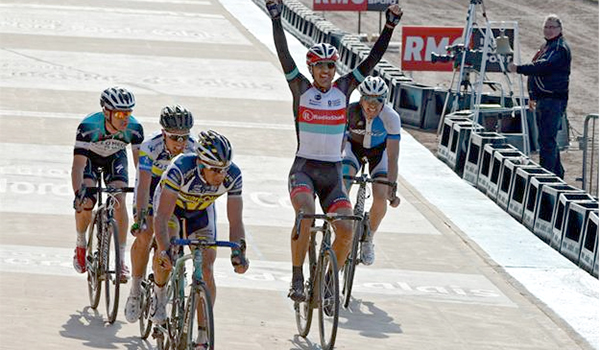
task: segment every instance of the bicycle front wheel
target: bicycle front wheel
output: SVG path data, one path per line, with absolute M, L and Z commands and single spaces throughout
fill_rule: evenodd
M 105 298 L 108 322 L 112 324 L 116 319 L 118 311 L 119 296 L 121 275 L 121 260 L 119 246 L 119 234 L 115 219 L 111 219 L 106 223 L 104 241 L 106 245 L 103 247 L 105 256 L 104 263 L 105 285 Z
M 193 287 L 187 302 L 186 314 L 187 322 L 186 336 L 187 340 L 184 349 L 189 350 L 195 350 L 198 345 L 204 345 L 203 349 L 214 350 L 214 325 L 213 312 L 210 294 L 205 284 L 202 283 L 197 286 Z M 197 314 L 204 320 L 202 324 L 198 323 Z
M 143 280 L 141 284 L 141 312 L 139 320 L 139 324 L 140 334 L 141 339 L 147 339 L 150 334 L 152 327 L 153 323 L 150 319 L 150 312 L 149 312 L 152 296 L 153 289 L 152 276 L 150 276 Z
M 336 337 L 339 317 L 339 283 L 337 266 L 335 254 L 331 248 L 326 248 L 319 264 L 318 279 L 319 307 L 319 329 L 321 345 L 324 350 L 333 349 Z
M 308 335 L 312 323 L 313 309 L 313 289 L 314 273 L 313 268 L 316 264 L 315 242 L 311 239 L 308 251 L 309 276 L 304 285 L 304 293 L 306 297 L 306 300 L 302 302 L 294 302 L 295 317 L 298 331 L 300 336 L 305 337 Z
M 359 242 L 363 234 L 364 230 L 364 226 L 362 222 L 359 222 L 355 225 L 356 227 L 353 237 L 351 250 L 347 260 L 346 260 L 343 271 L 343 282 L 342 295 L 343 307 L 347 308 L 350 302 L 354 276 L 356 267 L 359 263 L 358 254 L 358 250 Z
M 88 294 L 91 308 L 96 309 L 99 303 L 101 291 L 100 274 L 101 276 L 100 261 L 100 253 L 98 237 L 101 237 L 102 228 L 99 211 L 95 211 L 90 225 L 88 231 L 86 253 L 86 263 Z

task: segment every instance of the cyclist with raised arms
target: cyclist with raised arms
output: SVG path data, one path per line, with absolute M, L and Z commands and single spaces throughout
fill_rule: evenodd
M 154 134 L 142 143 L 140 150 L 135 195 L 135 222 L 132 226 L 130 231 L 136 237 L 131 248 L 132 284 L 125 308 L 126 319 L 130 322 L 134 322 L 139 319 L 141 312 L 141 283 L 144 276 L 149 258 L 149 253 L 153 235 L 153 216 L 152 199 L 161 176 L 171 162 L 174 157 L 182 153 L 194 152 L 194 139 L 189 135 L 194 123 L 192 112 L 179 105 L 165 106 L 161 111 L 159 120 L 162 130 Z
M 211 130 L 199 134 L 194 153 L 182 154 L 176 157 L 161 177 L 161 182 L 155 193 L 154 206 L 154 226 L 158 249 L 154 259 L 155 287 L 150 309 L 151 319 L 155 324 L 164 324 L 166 317 L 167 290 L 166 285 L 175 257 L 171 256 L 170 239 L 182 231 L 192 238 L 215 241 L 217 237 L 215 200 L 222 195 L 227 194 L 227 216 L 229 224 L 229 239 L 242 247 L 241 251 L 232 249 L 231 261 L 236 273 L 245 273 L 248 268 L 248 262 L 245 256 L 245 230 L 243 222 L 242 175 L 240 168 L 232 162 L 232 149 L 227 137 Z M 213 265 L 216 258 L 216 248 L 203 250 L 203 278 L 208 287 L 213 305 L 216 297 L 216 288 L 213 273 Z M 206 343 L 206 339 L 197 339 L 198 344 Z M 199 336 L 206 337 L 205 332 L 199 332 Z M 203 325 L 204 321 L 199 319 L 198 324 Z M 185 226 L 181 227 L 183 221 Z
M 91 212 L 97 200 L 97 194 L 87 191 L 87 187 L 95 187 L 99 181 L 99 166 L 104 169 L 104 181 L 108 187 L 123 188 L 128 186 L 128 162 L 126 150 L 126 145 L 131 144 L 134 164 L 138 165 L 139 148 L 144 138 L 142 125 L 133 117 L 132 112 L 135 105 L 134 95 L 126 89 L 118 87 L 112 87 L 103 91 L 100 98 L 100 103 L 102 111 L 88 115 L 79 125 L 77 130 L 71 176 L 73 189 L 75 193 L 74 203 L 77 237 L 75 252 L 73 263 L 75 270 L 80 273 L 86 272 L 86 240 L 85 233 L 91 221 Z M 115 209 L 115 217 L 119 231 L 119 239 L 120 255 L 124 257 L 128 227 L 128 217 L 124 192 L 116 195 L 118 204 Z M 123 262 L 122 267 L 121 282 L 126 283 L 129 276 L 129 270 Z
M 386 104 L 389 91 L 388 87 L 382 78 L 369 76 L 358 87 L 361 96 L 359 102 L 349 104 L 348 112 L 347 140 L 343 154 L 343 174 L 353 176 L 368 163 L 370 176 L 374 179 L 381 178 L 396 184 L 398 172 L 398 162 L 401 124 L 399 115 L 392 107 Z M 397 207 L 401 201 L 396 194 L 396 186 L 391 187 L 384 184 L 374 182 L 373 187 L 373 202 L 369 212 L 370 220 L 370 234 L 361 247 L 361 261 L 366 265 L 372 265 L 374 261 L 374 250 L 373 237 L 387 211 L 386 199 L 390 201 L 390 206 Z M 350 182 L 346 181 L 347 190 L 350 191 Z
M 315 214 L 315 194 L 319 197 L 322 210 L 326 213 L 333 212 L 345 215 L 352 215 L 352 207 L 345 190 L 342 178 L 341 153 L 347 119 L 346 110 L 350 94 L 364 79 L 380 60 L 386 50 L 394 29 L 402 17 L 401 7 L 392 4 L 386 11 L 386 24 L 367 58 L 349 73 L 333 81 L 338 53 L 335 47 L 326 43 L 317 44 L 311 47 L 306 56 L 306 63 L 313 78 L 313 83 L 300 73 L 289 51 L 281 21 L 282 4 L 281 0 L 267 0 L 266 5 L 272 19 L 275 47 L 287 81 L 293 96 L 293 109 L 298 145 L 295 160 L 290 171 L 288 183 L 291 201 L 296 213 Z M 302 267 L 308 247 L 311 219 L 302 220 L 299 238 L 291 241 L 292 259 L 292 281 L 289 296 L 294 301 L 305 301 Z M 336 236 L 332 246 L 336 255 L 338 266 L 342 266 L 350 250 L 352 235 L 352 223 L 348 221 L 336 221 L 335 226 Z

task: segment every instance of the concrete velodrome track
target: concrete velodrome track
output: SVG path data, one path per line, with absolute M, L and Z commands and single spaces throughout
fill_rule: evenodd
M 233 273 L 226 251 L 222 251 L 216 265 L 218 296 L 215 308 L 217 349 L 319 349 L 316 324 L 306 340 L 297 335 L 292 304 L 286 296 L 291 273 L 289 235 L 293 214 L 287 194 L 287 175 L 296 146 L 291 109 L 291 96 L 273 49 L 270 19 L 249 0 L 114 0 L 110 1 L 2 0 L 0 4 L 0 275 L 0 349 L 153 349 L 153 341 L 140 341 L 137 324 L 127 324 L 122 313 L 129 286 L 122 288 L 120 313 L 114 325 L 105 325 L 103 299 L 98 310 L 89 309 L 85 277 L 74 272 L 71 261 L 75 238 L 70 171 L 76 126 L 85 115 L 99 110 L 98 96 L 107 86 L 120 85 L 131 89 L 137 95 L 135 114 L 144 126 L 146 135 L 159 130 L 158 113 L 165 104 L 180 103 L 193 111 L 196 121 L 194 132 L 211 128 L 226 134 L 234 144 L 235 158 L 244 175 L 244 215 L 249 241 L 250 270 L 242 276 Z M 341 349 L 598 349 L 598 281 L 549 248 L 480 193 L 462 181 L 407 134 L 402 134 L 399 183 L 402 205 L 389 211 L 376 240 L 377 261 L 372 267 L 359 266 L 351 310 L 342 310 L 336 348 Z M 227 227 L 223 201 L 218 201 L 220 238 L 226 238 Z M 302 69 L 305 50 L 289 36 L 291 50 Z M 135 170 L 129 169 L 132 184 Z

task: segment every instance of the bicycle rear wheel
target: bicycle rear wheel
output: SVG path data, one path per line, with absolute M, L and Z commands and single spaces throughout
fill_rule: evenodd
M 187 329 L 185 330 L 187 340 L 184 349 L 189 350 L 195 350 L 197 345 L 205 344 L 205 349 L 214 350 L 214 325 L 213 312 L 210 294 L 205 284 L 201 283 L 193 288 L 187 302 L 186 315 L 187 321 L 186 319 Z M 204 316 L 204 323 L 203 330 L 199 329 L 196 310 Z M 201 330 L 204 334 L 199 338 Z M 198 341 L 198 339 L 202 339 L 202 341 Z
M 102 225 L 100 218 L 100 211 L 95 211 L 88 229 L 86 253 L 86 262 L 87 278 L 88 294 L 91 308 L 96 309 L 99 303 L 102 286 L 99 279 L 101 273 L 100 268 L 99 244 L 98 237 L 101 237 Z
M 121 275 L 121 260 L 119 246 L 119 234 L 115 219 L 111 219 L 106 223 L 104 241 L 106 245 L 104 247 L 105 257 L 104 262 L 105 284 L 105 298 L 108 322 L 112 324 L 116 319 L 118 311 L 119 296 Z
M 153 324 L 150 318 L 150 314 L 149 312 L 153 289 L 153 276 L 151 275 L 142 280 L 141 287 L 141 312 L 139 320 L 139 324 L 140 334 L 141 339 L 147 339 L 152 329 Z
M 313 267 L 316 263 L 315 242 L 310 240 L 308 253 L 309 259 L 309 277 L 305 282 L 304 293 L 305 291 L 306 300 L 302 302 L 294 302 L 295 317 L 298 331 L 300 336 L 305 337 L 308 335 L 312 323 L 313 309 L 313 291 L 314 271 Z
M 335 254 L 331 248 L 326 248 L 319 264 L 319 271 L 317 271 L 319 300 L 319 329 L 321 345 L 324 350 L 333 349 L 337 333 L 339 314 L 339 283 L 337 266 Z
M 342 295 L 343 307 L 347 308 L 350 302 L 354 276 L 356 267 L 359 263 L 358 254 L 358 249 L 359 243 L 364 231 L 364 226 L 362 221 L 355 225 L 356 227 L 353 237 L 351 250 L 347 260 L 346 260 L 343 271 L 343 282 Z

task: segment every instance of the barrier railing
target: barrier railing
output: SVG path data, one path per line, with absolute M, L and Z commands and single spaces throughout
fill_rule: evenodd
M 584 124 L 583 136 L 579 138 L 579 148 L 583 151 L 582 172 L 582 177 L 577 179 L 577 180 L 582 182 L 582 189 L 597 197 L 599 192 L 598 191 L 599 178 L 598 167 L 599 154 L 597 134 L 598 114 L 590 114 L 585 117 Z M 590 123 L 592 124 L 590 129 Z

